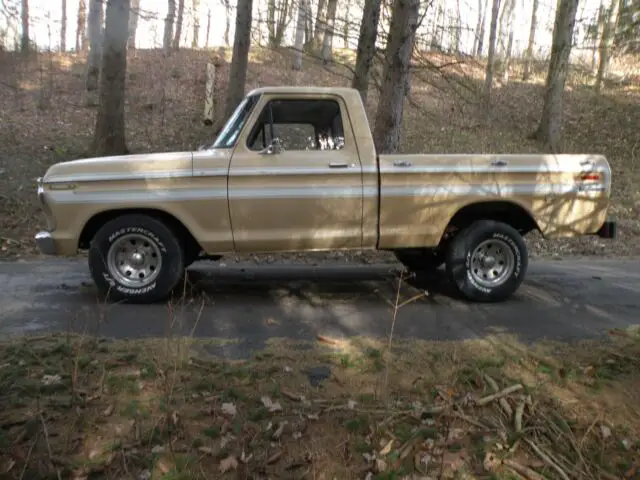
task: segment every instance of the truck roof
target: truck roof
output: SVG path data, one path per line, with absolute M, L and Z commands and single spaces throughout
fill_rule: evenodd
M 251 90 L 247 95 L 270 93 L 299 93 L 322 94 L 336 94 L 349 96 L 354 94 L 358 90 L 348 87 L 331 87 L 309 86 L 266 86 Z

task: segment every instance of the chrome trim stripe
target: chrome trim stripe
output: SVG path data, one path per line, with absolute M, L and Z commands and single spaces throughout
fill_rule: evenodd
M 50 192 L 50 197 L 54 203 L 110 203 L 116 205 L 121 202 L 124 203 L 142 203 L 164 201 L 207 200 L 226 200 L 227 196 L 226 187 L 224 188 L 196 189 L 177 189 L 169 190 L 165 189 L 125 190 L 117 190 L 96 192 L 74 191 L 62 191 Z
M 598 190 L 595 185 L 586 189 L 581 184 L 542 184 L 532 183 L 500 186 L 476 184 L 460 185 L 382 186 L 383 200 L 393 197 L 433 197 L 472 196 L 479 197 L 490 196 L 499 198 L 512 195 L 549 196 L 571 193 L 587 194 L 591 191 Z M 125 190 L 94 192 L 72 191 L 55 191 L 48 194 L 52 201 L 58 203 L 119 203 L 197 200 L 227 200 L 227 188 L 214 188 L 137 190 Z M 344 197 L 355 198 L 375 198 L 379 194 L 376 186 L 347 186 L 289 187 L 233 187 L 229 195 L 229 199 L 240 199 L 321 198 L 325 197 L 336 198 Z
M 45 179 L 45 184 L 54 183 L 90 182 L 109 181 L 124 181 L 139 180 L 192 177 L 192 169 L 188 169 L 164 170 L 158 171 L 146 172 L 142 171 L 138 172 L 116 173 L 107 173 L 55 175 Z M 226 174 L 226 168 L 223 173 Z
M 584 173 L 593 172 L 603 174 L 605 184 L 610 184 L 611 171 L 603 167 L 589 168 L 578 165 L 562 166 L 555 165 L 549 168 L 542 168 L 542 166 L 520 165 L 500 167 L 456 165 L 422 165 L 410 167 L 398 167 L 381 165 L 380 173 L 384 175 L 391 174 L 444 174 L 510 174 L 517 173 L 521 174 L 562 173 Z M 225 167 L 212 168 L 183 169 L 148 172 L 106 173 L 58 175 L 47 178 L 45 183 L 61 183 L 111 181 L 136 181 L 141 180 L 198 177 L 211 176 L 215 177 L 228 175 L 229 170 Z M 230 176 L 294 175 L 359 174 L 378 174 L 378 166 L 360 166 L 356 164 L 354 168 L 334 169 L 328 167 L 304 167 L 300 168 L 288 167 L 252 167 L 231 169 Z
M 551 184 L 531 183 L 527 184 L 497 185 L 493 184 L 486 185 L 480 184 L 444 185 L 408 186 L 388 186 L 382 185 L 382 196 L 422 196 L 426 197 L 439 196 L 483 196 L 490 195 L 499 197 L 517 195 L 558 195 L 579 192 L 579 184 Z
M 583 167 L 578 165 L 572 165 L 567 167 L 555 166 L 551 168 L 541 168 L 541 166 L 521 165 L 500 167 L 484 166 L 467 166 L 463 165 L 441 166 L 434 166 L 424 165 L 408 167 L 387 166 L 383 165 L 380 168 L 380 174 L 414 174 L 418 173 L 429 174 L 447 174 L 452 173 L 485 174 L 489 173 L 496 174 L 507 174 L 518 173 L 530 174 L 553 173 L 557 174 L 564 173 L 602 173 L 607 176 L 606 169 L 601 167 L 596 169 Z

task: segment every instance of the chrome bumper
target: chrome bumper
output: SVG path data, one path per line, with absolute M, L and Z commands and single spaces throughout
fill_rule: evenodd
M 56 250 L 54 242 L 52 237 L 50 233 L 46 231 L 39 231 L 35 236 L 35 240 L 39 249 L 43 254 L 48 255 L 56 255 Z

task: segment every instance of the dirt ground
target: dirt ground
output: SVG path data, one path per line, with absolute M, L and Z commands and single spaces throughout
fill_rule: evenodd
M 26 59 L 14 54 L 0 53 L 0 258 L 28 257 L 37 254 L 32 237 L 44 224 L 35 199 L 35 180 L 54 162 L 83 157 L 90 142 L 95 120 L 96 101 L 84 93 L 85 59 L 74 54 L 58 55 L 38 54 Z M 406 110 L 404 152 L 447 153 L 537 152 L 540 146 L 526 138 L 535 128 L 541 111 L 544 65 L 538 67 L 537 76 L 527 84 L 518 81 L 520 74 L 516 63 L 509 84 L 496 86 L 493 110 L 488 114 L 478 106 L 478 91 L 482 82 L 483 66 L 466 59 L 464 64 L 445 68 L 446 78 L 432 69 L 420 69 L 413 76 L 411 100 Z M 536 234 L 527 239 L 533 256 L 570 255 L 625 256 L 640 254 L 638 171 L 640 108 L 640 87 L 637 74 L 632 80 L 609 85 L 603 95 L 596 97 L 583 74 L 575 70 L 570 78 L 565 105 L 565 152 L 590 152 L 606 154 L 613 167 L 613 196 L 611 213 L 619 220 L 619 238 L 613 242 L 591 237 L 572 240 L 544 241 Z M 217 52 L 184 49 L 165 60 L 158 51 L 137 51 L 129 55 L 126 116 L 128 145 L 132 152 L 194 149 L 212 139 L 213 131 L 202 122 L 206 64 Z M 263 85 L 349 85 L 352 53 L 337 54 L 338 64 L 326 66 L 308 57 L 301 72 L 290 69 L 292 58 L 288 51 L 255 50 L 251 53 L 247 89 Z M 297 261 L 335 260 L 360 262 L 393 261 L 391 255 L 378 253 L 362 255 L 329 253 L 292 257 Z M 218 99 L 222 105 L 227 65 L 219 69 Z M 371 125 L 374 121 L 376 95 L 372 91 L 368 107 Z M 430 55 L 429 60 L 435 65 L 452 59 Z

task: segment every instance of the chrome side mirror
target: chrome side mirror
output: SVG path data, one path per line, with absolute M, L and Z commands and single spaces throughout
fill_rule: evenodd
M 280 139 L 276 137 L 272 141 L 270 145 L 259 151 L 259 154 L 264 155 L 275 155 L 281 153 L 283 150 L 282 143 Z

